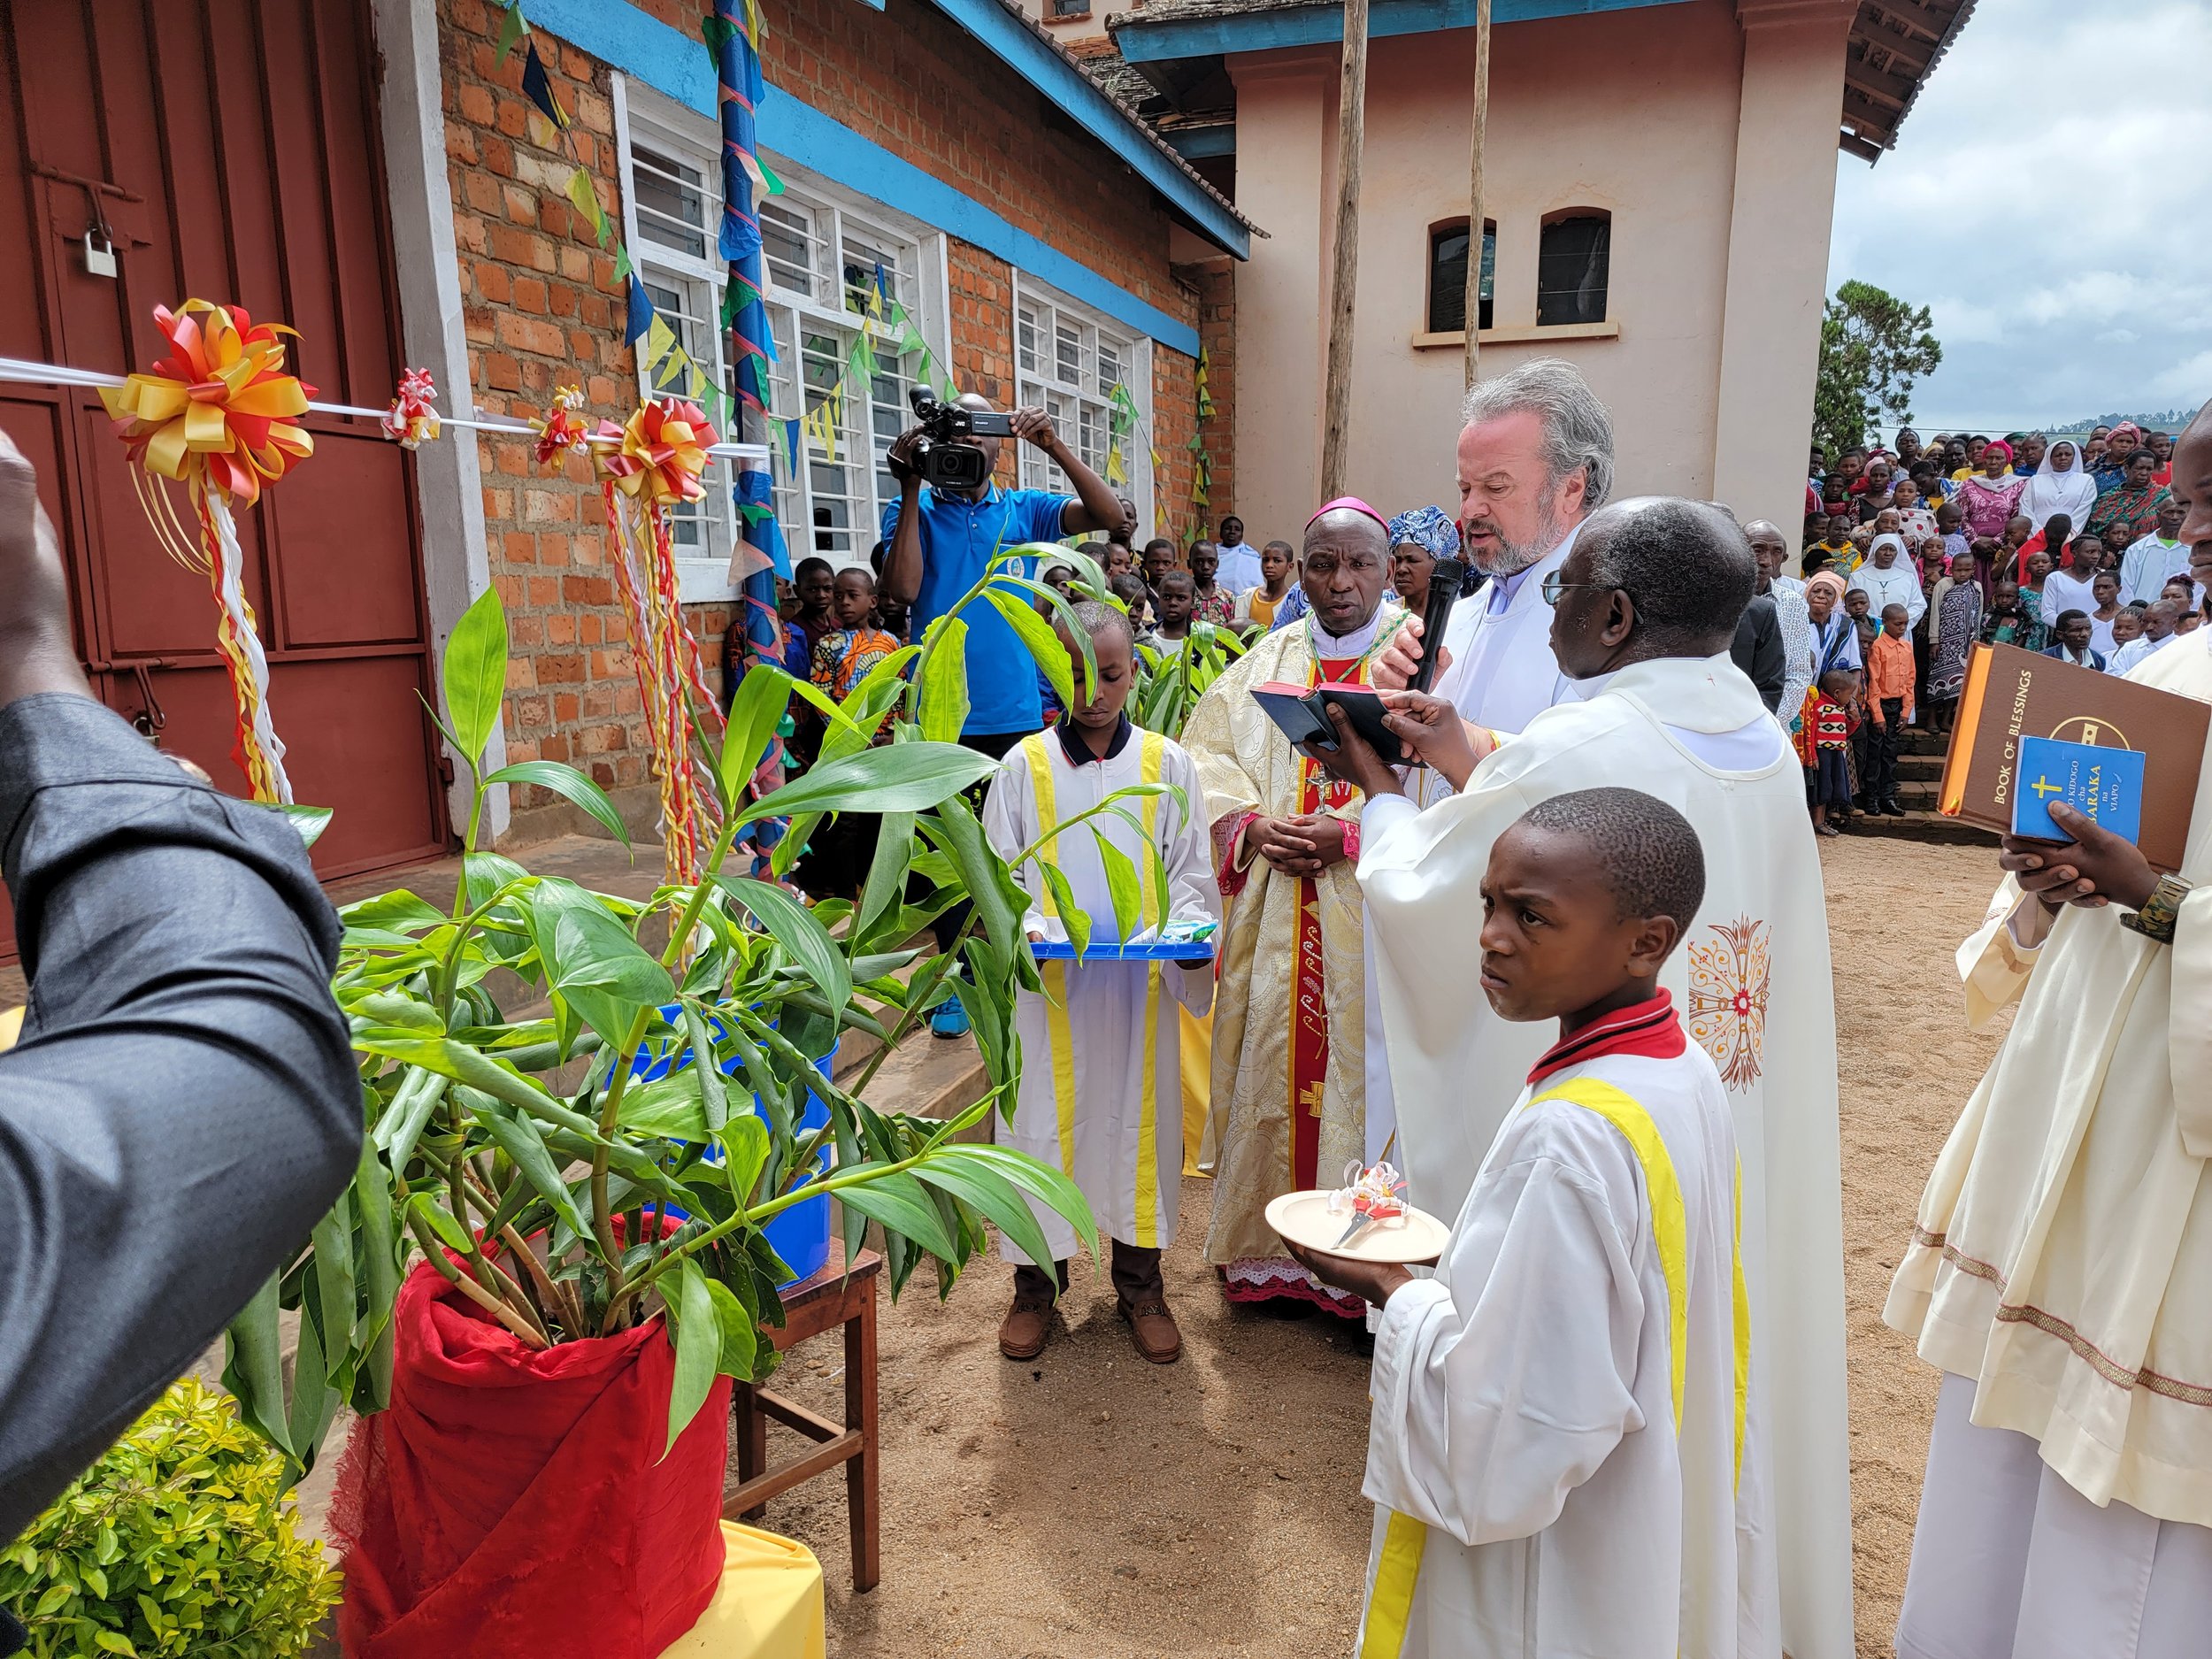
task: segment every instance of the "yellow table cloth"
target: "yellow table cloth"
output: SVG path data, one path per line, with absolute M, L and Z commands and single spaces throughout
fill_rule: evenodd
M 664 1652 L 661 1659 L 824 1659 L 826 1648 L 823 1572 L 813 1553 L 799 1542 L 726 1519 L 721 1525 L 726 1544 L 726 1561 L 718 1594 L 693 1629 Z

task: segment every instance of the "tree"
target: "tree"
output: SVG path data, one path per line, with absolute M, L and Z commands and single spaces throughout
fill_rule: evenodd
M 1852 280 L 1842 284 L 1826 304 L 1823 322 L 1812 437 L 1832 457 L 1845 449 L 1863 445 L 1868 427 L 1888 417 L 1903 423 L 1911 420 L 1910 399 L 1916 382 L 1941 365 L 1943 349 L 1931 330 L 1931 313 L 1925 305 L 1916 308 L 1875 285 Z

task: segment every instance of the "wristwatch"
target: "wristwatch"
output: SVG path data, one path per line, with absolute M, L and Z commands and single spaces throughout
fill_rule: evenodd
M 2174 938 L 2179 905 L 2193 887 L 2190 883 L 2173 874 L 2163 874 L 2138 912 L 2120 916 L 2120 925 L 2160 943 L 2171 944 Z

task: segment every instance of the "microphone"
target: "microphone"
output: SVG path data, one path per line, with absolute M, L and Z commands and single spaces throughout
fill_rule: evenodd
M 1460 559 L 1448 557 L 1434 560 L 1424 614 L 1421 657 L 1409 684 L 1409 689 L 1426 693 L 1431 687 L 1438 665 L 1437 654 L 1441 648 L 1448 620 L 1471 572 L 1468 565 Z

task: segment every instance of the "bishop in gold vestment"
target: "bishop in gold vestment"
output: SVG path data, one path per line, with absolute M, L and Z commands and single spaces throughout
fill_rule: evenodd
M 1403 618 L 1381 598 L 1388 548 L 1383 521 L 1363 503 L 1331 503 L 1307 526 L 1304 583 L 1311 609 L 1302 621 L 1262 637 L 1202 698 L 1181 740 L 1199 769 L 1227 914 L 1214 1021 L 1209 1136 L 1217 1180 L 1206 1258 L 1223 1270 L 1232 1301 L 1299 1296 L 1353 1317 L 1363 1316 L 1363 1305 L 1324 1288 L 1288 1257 L 1263 1212 L 1283 1192 L 1340 1184 L 1347 1163 L 1371 1158 L 1364 1111 L 1365 1000 L 1361 900 L 1356 879 L 1358 794 L 1294 749 L 1249 693 L 1270 681 L 1309 687 L 1330 680 L 1363 682 L 1367 665 Z M 1303 859 L 1284 853 L 1278 833 L 1308 842 L 1318 856 Z

